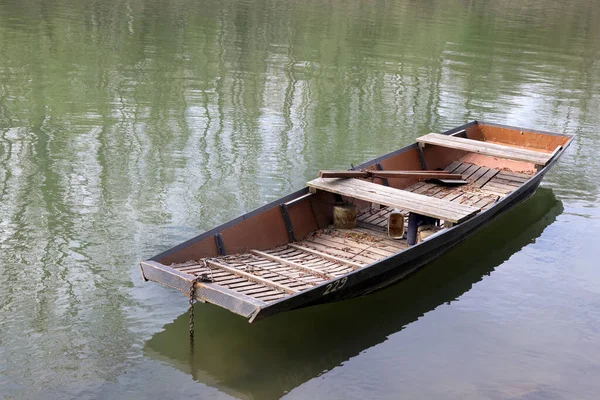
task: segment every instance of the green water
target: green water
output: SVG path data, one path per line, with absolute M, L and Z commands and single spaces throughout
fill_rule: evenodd
M 592 0 L 470 1 L 206 1 L 124 0 L 86 1 L 0 0 L 0 398 L 31 399 L 249 398 L 332 399 L 596 399 L 600 390 L 600 156 L 600 3 Z M 197 305 L 197 353 L 190 360 L 187 339 L 186 298 L 174 290 L 141 281 L 136 262 L 303 186 L 320 169 L 346 168 L 413 142 L 416 136 L 453 127 L 477 119 L 576 135 L 576 139 L 533 198 L 408 281 L 371 296 L 285 314 L 254 324 L 209 305 Z

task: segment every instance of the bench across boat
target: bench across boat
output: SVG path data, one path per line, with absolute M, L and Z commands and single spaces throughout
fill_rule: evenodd
M 140 263 L 143 280 L 157 282 L 189 294 L 193 284 L 196 300 L 217 305 L 254 321 L 285 311 L 364 295 L 385 287 L 407 277 L 533 194 L 546 173 L 574 139 L 570 136 L 475 121 L 440 134 L 432 133 L 417 138 L 416 143 L 367 162 L 344 174 L 344 178 L 329 178 L 327 172 L 307 183 L 307 187 L 206 232 Z M 387 233 L 388 216 L 395 209 L 412 221 L 428 219 L 435 222 L 430 227 L 435 233 L 415 243 L 415 229 L 409 229 L 408 237 L 393 239 Z M 354 205 L 359 212 L 353 229 L 337 229 L 333 226 L 334 208 L 341 203 Z M 461 176 L 461 181 L 432 180 L 433 175 L 441 178 Z

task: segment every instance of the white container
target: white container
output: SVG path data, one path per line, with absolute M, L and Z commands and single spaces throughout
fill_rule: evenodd
M 399 210 L 395 209 L 389 214 L 388 221 L 388 235 L 393 239 L 400 239 L 404 238 L 405 222 L 404 216 Z

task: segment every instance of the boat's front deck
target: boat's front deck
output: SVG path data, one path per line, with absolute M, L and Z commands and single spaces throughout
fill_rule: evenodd
M 169 266 L 192 277 L 204 275 L 215 284 L 265 303 L 270 303 L 330 281 L 337 281 L 337 285 L 342 285 L 341 276 L 398 253 L 409 247 L 405 239 L 395 240 L 387 237 L 387 221 L 390 207 L 367 208 L 358 215 L 356 228 L 347 230 L 327 229 L 315 231 L 302 240 L 282 247 L 261 251 L 249 249 L 245 253 L 200 259 Z M 468 184 L 457 186 L 451 186 L 430 182 L 419 182 L 405 189 L 411 192 L 484 209 L 491 206 L 501 198 L 520 187 L 531 176 L 503 171 L 456 161 L 445 170 L 461 174 Z

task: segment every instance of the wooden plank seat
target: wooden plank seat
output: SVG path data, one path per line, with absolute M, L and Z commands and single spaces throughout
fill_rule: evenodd
M 490 143 L 482 141 L 446 135 L 434 133 L 430 133 L 416 139 L 417 143 L 421 146 L 425 144 L 433 145 L 467 151 L 473 153 L 502 158 L 533 163 L 539 165 L 546 165 L 561 148 L 559 145 L 553 153 L 548 153 L 515 147 L 494 143 Z
M 414 193 L 352 178 L 318 178 L 307 183 L 310 188 L 322 190 L 357 199 L 391 207 L 455 223 L 459 223 L 469 218 L 479 212 L 480 208 L 474 207 Z

